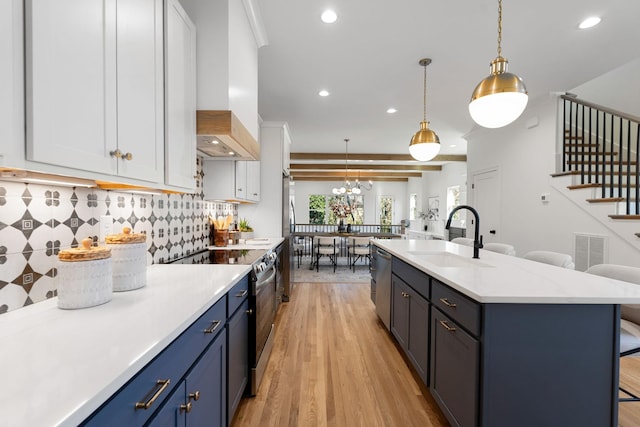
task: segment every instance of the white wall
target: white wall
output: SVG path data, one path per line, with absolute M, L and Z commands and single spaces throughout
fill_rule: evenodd
M 402 219 L 408 218 L 408 209 L 407 182 L 382 182 L 374 181 L 371 191 L 363 190 L 362 195 L 363 195 L 365 216 L 364 220 L 365 224 L 377 224 L 379 221 L 376 215 L 377 211 L 377 204 L 378 196 L 394 196 L 393 217 L 393 224 L 399 224 Z M 297 181 L 295 184 L 295 200 L 296 222 L 300 224 L 309 223 L 308 206 L 309 195 L 318 194 L 331 195 L 331 189 L 335 187 L 343 184 L 343 181 Z
M 428 231 L 444 235 L 444 227 L 447 217 L 446 204 L 447 206 L 447 188 L 456 185 L 460 186 L 460 204 L 467 204 L 467 164 L 463 162 L 444 163 L 441 171 L 432 171 L 424 172 L 421 179 L 422 187 L 422 200 L 418 203 L 419 211 L 427 212 L 428 208 L 428 199 L 434 197 L 438 197 L 439 201 L 440 219 L 437 221 L 426 220 L 424 224 L 428 226 Z M 460 226 L 460 223 L 453 222 L 453 226 Z
M 474 173 L 494 167 L 498 168 L 501 194 L 500 209 L 501 214 L 500 241 L 514 245 L 519 256 L 536 249 L 558 251 L 573 255 L 574 232 L 604 235 L 609 235 L 609 262 L 638 266 L 638 250 L 615 236 L 609 230 L 572 203 L 550 185 L 551 173 L 555 172 L 555 157 L 557 104 L 555 98 L 548 98 L 528 107 L 522 117 L 510 125 L 500 129 L 477 129 L 468 134 L 468 177 L 470 181 Z M 544 193 L 550 193 L 550 202 L 542 203 L 539 196 Z M 527 129 L 526 124 L 537 120 L 537 126 Z M 473 191 L 469 189 L 469 202 L 473 205 Z

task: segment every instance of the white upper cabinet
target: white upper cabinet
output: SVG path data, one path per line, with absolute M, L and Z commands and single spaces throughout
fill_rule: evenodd
M 27 78 L 27 160 L 158 183 L 164 182 L 164 127 L 163 0 L 26 0 Z
M 0 55 L 3 59 L 0 63 L 0 119 L 0 166 L 5 164 L 7 158 L 24 157 L 24 101 L 23 56 L 23 8 L 21 0 L 3 0 L 0 4 Z
M 256 202 L 260 201 L 260 161 L 236 161 L 235 172 L 236 198 Z
M 290 155 L 291 139 L 287 122 L 262 122 L 260 133 L 261 155 L 264 156 L 269 156 L 269 160 L 268 164 L 272 167 L 278 167 L 284 176 L 289 176 L 290 168 Z M 268 160 L 263 157 L 263 160 Z
M 166 184 L 191 190 L 195 189 L 196 155 L 196 28 L 178 0 L 167 0 L 165 10 L 165 101 L 166 115 L 165 122 Z

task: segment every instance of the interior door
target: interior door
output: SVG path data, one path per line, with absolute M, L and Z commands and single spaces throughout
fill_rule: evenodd
M 500 186 L 498 168 L 472 174 L 472 183 L 473 205 L 478 212 L 480 219 L 480 233 L 484 238 L 484 242 L 500 242 Z M 473 223 L 474 219 L 472 215 L 466 215 L 470 222 L 470 226 L 467 226 L 467 232 L 474 229 L 475 225 Z M 472 237 L 468 233 L 468 237 Z

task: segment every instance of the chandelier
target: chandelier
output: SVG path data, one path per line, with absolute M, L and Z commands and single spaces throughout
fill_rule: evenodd
M 362 193 L 362 189 L 369 190 L 372 188 L 372 182 L 370 179 L 368 183 L 361 183 L 358 177 L 353 185 L 348 179 L 348 145 L 349 139 L 344 139 L 346 145 L 345 164 L 345 178 L 344 185 L 340 187 L 334 187 L 331 192 L 335 195 L 352 195 L 350 194 L 358 195 Z

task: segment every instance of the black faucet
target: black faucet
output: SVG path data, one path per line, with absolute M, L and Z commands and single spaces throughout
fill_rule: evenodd
M 474 215 L 475 219 L 475 223 L 474 248 L 474 253 L 473 258 L 478 259 L 479 257 L 479 249 L 483 248 L 482 236 L 479 233 L 479 215 L 477 211 L 473 207 L 466 205 L 457 205 L 451 212 L 446 223 L 445 230 L 450 228 L 452 218 L 455 213 L 456 212 L 461 209 L 466 209 L 470 211 Z

